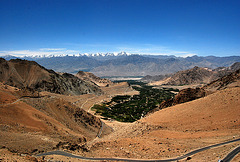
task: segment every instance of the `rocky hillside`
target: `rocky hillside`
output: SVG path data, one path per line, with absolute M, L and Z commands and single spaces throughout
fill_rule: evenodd
M 238 70 L 228 75 L 222 77 L 206 85 L 201 88 L 202 89 L 209 93 L 212 93 L 218 90 L 220 90 L 232 87 L 239 87 L 240 85 L 240 69 L 238 69 Z
M 51 97 L 48 95 L 42 95 L 37 98 L 33 97 L 21 97 L 22 90 L 7 85 L 0 82 L 0 117 L 1 121 L 0 128 L 0 147 L 4 146 L 7 149 L 12 152 L 29 154 L 33 153 L 34 154 L 44 151 L 63 148 L 69 150 L 73 150 L 77 149 L 82 151 L 86 151 L 85 143 L 95 138 L 98 134 L 102 126 L 100 119 L 80 108 L 71 103 L 66 101 L 62 98 L 58 98 L 56 94 Z M 106 125 L 104 131 L 108 130 L 109 129 Z
M 170 99 L 161 103 L 158 108 L 157 108 L 151 112 L 150 113 L 157 111 L 164 108 L 183 103 L 197 99 L 208 95 L 214 93 L 219 90 L 222 90 L 228 88 L 235 87 L 239 87 L 240 85 L 240 69 L 232 73 L 214 81 L 206 85 L 201 88 L 191 89 L 193 88 L 184 89 L 179 92 L 175 97 L 175 98 Z
M 48 91 L 54 93 L 69 95 L 77 95 L 90 93 L 99 94 L 102 92 L 97 85 L 83 80 L 71 74 L 66 73 L 60 74 L 55 72 L 51 70 L 46 69 L 33 61 L 29 61 L 25 60 L 15 59 L 8 61 L 4 59 L 0 58 L 0 81 L 12 86 L 20 88 L 28 88 L 40 91 Z
M 87 81 L 97 84 L 99 86 L 105 86 L 109 85 L 114 83 L 113 82 L 107 79 L 98 77 L 92 73 L 81 71 L 79 71 L 75 76 L 85 81 Z
M 88 152 L 90 157 L 96 155 L 102 157 L 112 157 L 112 156 L 137 159 L 158 159 L 162 160 L 181 156 L 194 150 L 214 144 L 232 140 L 239 138 L 240 124 L 240 111 L 239 107 L 240 103 L 240 87 L 234 87 L 221 90 L 200 99 L 170 107 L 154 113 L 133 123 L 115 123 L 114 132 L 93 145 L 90 152 Z M 238 146 L 238 143 L 221 146 L 192 156 L 179 161 L 184 161 L 213 162 L 221 159 Z M 233 161 L 239 161 L 239 157 L 238 159 L 233 159 Z M 102 148 L 108 148 L 107 150 Z
M 211 82 L 235 71 L 240 68 L 239 62 L 237 62 L 232 65 L 233 66 L 227 67 L 220 67 L 213 70 L 208 68 L 203 68 L 195 66 L 194 68 L 186 70 L 180 71 L 174 74 L 165 75 L 155 76 L 147 76 L 141 79 L 144 81 L 156 81 L 151 83 L 153 85 L 177 85 L 175 86 L 184 85 L 203 84 L 207 84 Z M 155 80 L 160 79 L 157 81 Z
M 207 68 L 203 68 L 195 66 L 194 68 L 188 70 L 180 71 L 176 73 L 172 76 L 163 80 L 162 83 L 162 84 L 169 85 L 183 85 L 200 84 L 209 83 L 209 82 L 214 80 L 217 79 L 218 75 L 218 72 Z
M 240 69 L 240 62 L 237 62 L 235 63 L 229 67 L 230 70 L 235 71 L 239 69 Z

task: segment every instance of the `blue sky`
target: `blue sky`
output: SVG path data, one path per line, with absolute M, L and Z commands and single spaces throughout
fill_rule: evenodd
M 221 56 L 240 55 L 240 0 L 0 0 L 0 55 L 12 54 L 16 55 L 45 54 L 75 54 L 79 53 L 116 52 L 125 51 L 130 53 L 151 54 L 161 54 L 181 56 L 194 55 L 205 56 L 210 55 Z

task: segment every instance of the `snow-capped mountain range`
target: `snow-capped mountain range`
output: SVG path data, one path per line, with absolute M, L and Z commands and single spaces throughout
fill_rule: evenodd
M 9 55 L 10 56 L 2 56 L 5 60 L 15 59 L 19 58 L 28 60 L 35 61 L 48 69 L 52 69 L 58 72 L 66 72 L 74 74 L 81 70 L 91 72 L 98 76 L 135 76 L 158 75 L 163 75 L 175 72 L 192 68 L 196 66 L 201 67 L 205 67 L 215 69 L 219 67 L 227 67 L 231 65 L 236 62 L 240 62 L 240 56 L 232 56 L 224 57 L 208 56 L 204 57 L 195 55 L 190 57 L 178 57 L 171 55 L 150 55 L 130 54 L 126 52 L 122 52 L 118 53 L 102 53 L 88 54 L 62 55 L 39 55 L 18 57 Z
M 8 57 L 12 56 L 22 58 L 36 58 L 34 59 L 41 58 L 45 58 L 60 57 L 64 57 L 68 56 L 79 57 L 85 56 L 90 57 L 113 57 L 124 56 L 128 56 L 133 55 L 129 53 L 122 51 L 124 52 L 116 53 L 118 52 L 111 53 L 107 52 L 109 53 L 92 53 L 88 54 L 90 53 L 76 54 L 56 54 L 40 55 L 32 55 L 20 56 L 16 56 L 12 55 L 4 56 L 2 57 Z M 136 55 L 135 53 L 134 55 Z
M 113 56 L 128 56 L 132 55 L 132 54 L 125 52 L 121 52 L 119 53 L 100 53 L 90 54 L 86 53 L 82 54 L 78 54 L 77 56 L 83 56 L 94 57 L 98 57 Z

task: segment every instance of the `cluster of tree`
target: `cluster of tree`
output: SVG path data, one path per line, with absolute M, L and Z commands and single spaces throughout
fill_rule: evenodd
M 127 95 L 116 96 L 112 98 L 110 102 L 106 102 L 102 104 L 94 105 L 93 108 L 96 112 L 98 114 L 107 118 L 111 118 L 122 122 L 133 122 L 140 119 L 140 118 L 144 116 L 150 111 L 156 108 L 161 102 L 170 98 L 173 98 L 175 94 L 170 91 L 177 91 L 179 90 L 163 88 L 165 89 L 158 89 L 154 88 L 151 86 L 141 85 L 143 86 L 133 86 L 134 89 L 140 92 L 140 94 L 131 96 Z

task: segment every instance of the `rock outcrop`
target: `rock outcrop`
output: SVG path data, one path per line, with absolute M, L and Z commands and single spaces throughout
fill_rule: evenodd
M 232 73 L 214 81 L 200 88 L 192 89 L 194 88 L 189 88 L 181 90 L 175 97 L 161 103 L 157 108 L 150 112 L 148 113 L 152 113 L 154 112 L 162 109 L 168 107 L 179 104 L 194 100 L 208 95 L 214 93 L 219 90 L 222 90 L 228 88 L 235 87 L 239 87 L 240 85 L 240 69 Z
M 237 62 L 235 63 L 229 67 L 219 67 L 215 69 L 205 68 L 200 67 L 196 66 L 193 68 L 186 70 L 176 72 L 178 73 L 173 74 L 163 75 L 151 76 L 147 76 L 141 79 L 144 81 L 151 82 L 152 85 L 172 85 L 176 86 L 183 85 L 205 84 L 207 84 L 222 77 L 231 73 L 239 69 L 240 69 L 240 62 Z
M 92 73 L 81 71 L 79 71 L 76 75 L 76 77 L 80 78 L 80 79 L 94 83 L 99 86 L 104 86 L 108 85 L 113 84 L 113 82 L 107 79 L 98 77 Z
M 15 59 L 8 61 L 0 57 L 0 81 L 12 86 L 18 87 L 19 89 L 28 88 L 35 90 L 42 91 L 48 91 L 54 93 L 62 94 L 67 95 L 78 95 L 91 93 L 96 94 L 101 94 L 102 92 L 99 87 L 95 84 L 87 82 L 71 74 L 65 73 L 61 74 L 57 73 L 52 70 L 49 70 L 32 61 L 23 60 L 19 59 Z

